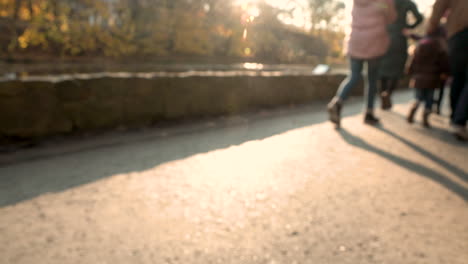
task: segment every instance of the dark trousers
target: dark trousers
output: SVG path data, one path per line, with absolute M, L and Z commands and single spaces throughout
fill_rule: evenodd
M 468 118 L 468 28 L 463 31 L 458 33 L 449 40 L 450 58 L 451 69 L 453 77 L 453 80 L 451 88 L 451 93 L 450 97 L 451 101 L 452 114 L 451 119 L 454 124 L 462 126 L 466 126 Z
M 446 83 L 445 79 L 444 81 L 441 82 L 441 84 L 438 94 L 437 92 L 437 96 L 434 96 L 434 101 L 437 107 L 437 110 L 441 111 L 441 106 L 444 98 L 444 94 Z
M 430 111 L 431 111 L 433 103 L 434 93 L 435 89 L 420 89 L 416 88 L 416 94 L 415 94 L 417 102 L 419 103 L 421 102 L 425 103 L 425 110 Z
M 392 94 L 394 90 L 396 90 L 398 83 L 399 79 L 397 78 L 392 78 L 382 77 L 381 80 L 381 92 L 386 92 L 390 94 Z

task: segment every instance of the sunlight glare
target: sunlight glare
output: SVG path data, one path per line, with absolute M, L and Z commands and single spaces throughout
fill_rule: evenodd
M 244 63 L 243 65 L 244 69 L 251 70 L 261 70 L 265 67 L 264 66 L 263 64 L 255 63 Z
M 256 1 L 248 0 L 237 0 L 235 3 L 240 6 L 244 13 L 248 16 L 249 16 L 250 21 L 252 21 L 257 17 L 260 15 L 260 10 L 257 6 Z

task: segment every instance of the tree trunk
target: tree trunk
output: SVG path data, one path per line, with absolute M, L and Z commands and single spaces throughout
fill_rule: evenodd
M 19 18 L 19 14 L 23 0 L 15 0 L 14 5 L 13 19 L 15 23 L 16 23 L 16 22 Z
M 28 8 L 30 15 L 30 16 L 31 21 L 34 15 L 33 2 L 33 1 L 34 0 L 28 0 Z
M 18 45 L 18 25 L 19 15 L 23 1 L 24 0 L 15 0 L 14 3 L 13 18 L 13 22 L 11 25 L 11 40 L 8 46 L 8 52 L 12 52 L 16 50 Z

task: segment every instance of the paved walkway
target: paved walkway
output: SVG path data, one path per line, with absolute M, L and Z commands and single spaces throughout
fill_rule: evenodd
M 379 113 L 385 124 L 378 128 L 362 125 L 362 115 L 357 115 L 362 105 L 360 99 L 351 101 L 344 110 L 351 115 L 345 119 L 342 131 L 335 131 L 327 121 L 323 104 L 275 111 L 172 128 L 109 136 L 0 157 L 0 264 L 67 263 L 204 263 L 264 263 L 271 264 L 294 263 L 392 263 L 468 264 L 468 146 L 459 143 L 444 131 L 447 120 L 441 117 L 433 117 L 434 129 L 427 131 L 418 125 L 408 126 L 403 119 L 409 105 L 398 104 L 393 112 Z M 397 102 L 408 102 L 411 97 L 409 92 L 397 93 Z

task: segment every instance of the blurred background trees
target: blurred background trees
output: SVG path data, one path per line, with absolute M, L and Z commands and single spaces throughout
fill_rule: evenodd
M 177 57 L 210 58 L 214 61 L 230 58 L 243 59 L 274 63 L 312 63 L 323 62 L 328 58 L 341 56 L 343 28 L 340 24 L 345 5 L 339 0 L 300 0 L 291 8 L 283 8 L 265 0 L 118 0 L 0 0 L 0 58 L 33 58 L 37 59 L 60 58 L 90 58 L 145 59 L 172 58 Z M 304 13 L 309 14 L 310 20 L 304 27 L 286 23 L 281 17 L 291 17 L 295 8 L 302 8 Z

